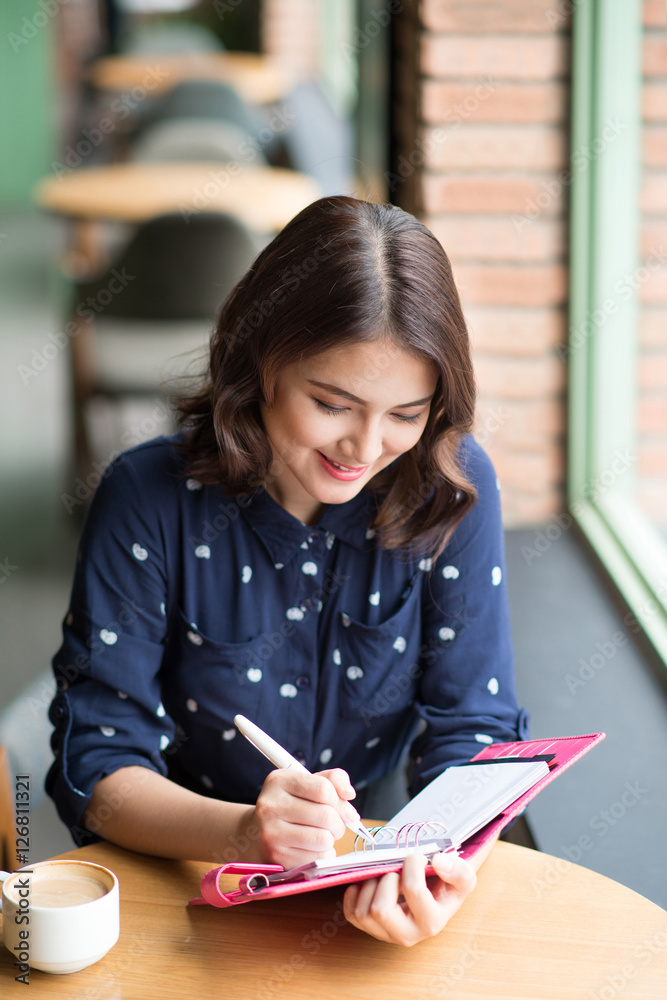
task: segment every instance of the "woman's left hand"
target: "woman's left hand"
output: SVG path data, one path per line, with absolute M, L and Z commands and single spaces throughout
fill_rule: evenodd
M 361 930 L 383 941 L 400 944 L 409 947 L 440 932 L 476 885 L 476 871 L 472 864 L 451 853 L 433 855 L 432 864 L 439 878 L 425 876 L 426 858 L 420 855 L 412 855 L 406 858 L 401 872 L 386 874 L 379 878 L 353 884 L 346 891 L 344 897 L 344 914 L 347 920 Z

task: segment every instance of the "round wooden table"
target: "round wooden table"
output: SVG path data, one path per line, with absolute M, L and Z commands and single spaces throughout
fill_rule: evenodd
M 268 104 L 286 98 L 296 82 L 295 76 L 284 64 L 269 56 L 255 53 L 202 51 L 179 53 L 150 53 L 110 56 L 99 59 L 91 67 L 89 79 L 96 89 L 115 92 L 131 91 L 135 88 L 142 88 L 154 96 L 185 80 L 198 79 L 212 79 L 231 84 L 245 101 L 254 104 Z
M 288 169 L 219 162 L 180 162 L 176 163 L 128 163 L 74 170 L 60 177 L 50 176 L 39 182 L 34 193 L 35 200 L 42 208 L 78 219 L 91 220 L 110 220 L 138 223 L 163 213 L 182 212 L 185 218 L 202 211 L 232 212 L 257 233 L 276 233 L 298 212 L 320 196 L 319 186 L 312 177 Z
M 189 997 L 237 1000 L 353 1000 L 367 996 L 393 1000 L 440 998 L 460 1000 L 606 1000 L 617 997 L 663 1000 L 667 994 L 667 913 L 641 896 L 607 878 L 559 859 L 507 843 L 498 843 L 479 873 L 477 888 L 441 934 L 410 949 L 379 942 L 347 924 L 342 914 L 342 890 L 332 889 L 270 901 L 252 902 L 227 909 L 187 906 L 188 899 L 199 895 L 200 879 L 211 863 L 167 861 L 129 852 L 109 844 L 99 844 L 61 855 L 99 862 L 115 871 L 120 881 L 121 935 L 118 944 L 97 964 L 74 975 L 56 976 L 31 970 L 29 997 L 75 1000 L 143 1000 L 154 995 L 166 1000 Z M 9 952 L 2 947 L 0 957 L 0 995 L 23 996 Z

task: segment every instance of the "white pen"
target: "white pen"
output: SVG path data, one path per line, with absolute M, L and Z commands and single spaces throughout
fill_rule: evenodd
M 234 717 L 234 723 L 242 734 L 266 757 L 277 767 L 298 769 L 306 773 L 310 773 L 307 768 L 279 744 L 256 725 L 243 716 L 239 714 Z M 356 823 L 351 822 L 345 824 L 348 828 L 368 842 L 375 843 L 372 834 L 365 828 L 361 822 Z

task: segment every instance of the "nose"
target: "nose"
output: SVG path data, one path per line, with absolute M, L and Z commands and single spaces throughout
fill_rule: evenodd
M 345 438 L 341 445 L 341 451 L 352 464 L 359 466 L 370 466 L 383 454 L 383 443 L 380 422 L 370 418 L 360 422 L 355 431 Z

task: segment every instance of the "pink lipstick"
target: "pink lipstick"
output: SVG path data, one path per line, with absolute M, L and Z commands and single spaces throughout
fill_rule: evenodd
M 340 463 L 333 462 L 322 453 L 318 451 L 317 453 L 321 463 L 326 472 L 336 479 L 344 481 L 353 481 L 364 475 L 369 466 L 353 467 L 346 466 Z

